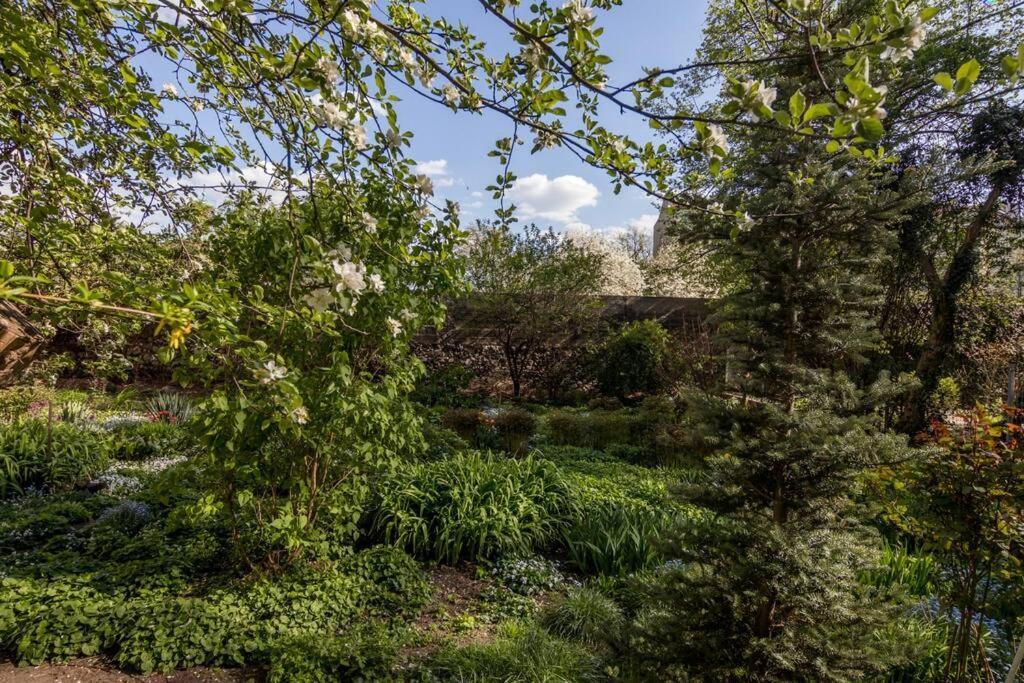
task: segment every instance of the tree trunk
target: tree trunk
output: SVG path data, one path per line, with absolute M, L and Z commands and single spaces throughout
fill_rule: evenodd
M 0 300 L 0 386 L 5 386 L 15 381 L 32 361 L 42 346 L 42 339 L 34 330 L 29 320 L 10 302 Z
M 963 242 L 958 248 L 944 274 L 940 277 L 930 256 L 923 253 L 918 254 L 928 284 L 933 308 L 929 334 L 916 366 L 916 374 L 920 384 L 919 388 L 909 394 L 903 409 L 900 425 L 900 430 L 913 435 L 926 427 L 926 402 L 936 389 L 949 351 L 955 342 L 958 301 L 962 291 L 976 271 L 978 258 L 977 246 L 986 225 L 996 212 L 1003 185 L 997 182 L 993 186 L 967 231 Z

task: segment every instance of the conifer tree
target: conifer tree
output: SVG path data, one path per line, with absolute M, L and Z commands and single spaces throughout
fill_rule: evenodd
M 689 397 L 695 443 L 705 452 L 705 478 L 680 494 L 711 512 L 703 522 L 683 527 L 671 544 L 679 562 L 656 581 L 654 606 L 640 625 L 639 645 L 649 647 L 663 677 L 715 681 L 799 681 L 855 680 L 884 666 L 889 654 L 880 650 L 877 635 L 888 609 L 857 580 L 872 565 L 877 545 L 854 503 L 859 476 L 872 465 L 906 457 L 906 439 L 881 432 L 875 411 L 884 382 L 863 388 L 850 378 L 879 340 L 870 312 L 880 293 L 873 277 L 885 255 L 893 225 L 910 202 L 886 189 L 889 165 L 884 152 L 843 154 L 814 134 L 787 136 L 767 129 L 730 140 L 728 170 L 708 185 L 716 200 L 707 214 L 686 216 L 687 237 L 715 250 L 717 257 L 743 274 L 743 281 L 714 304 L 721 346 L 729 351 L 729 372 L 715 392 Z M 786 116 L 798 121 L 808 115 L 807 102 L 829 98 L 825 89 L 845 74 L 842 57 L 819 54 L 816 59 L 794 60 L 753 75 L 762 102 L 779 98 Z M 835 104 L 840 108 L 879 107 L 884 90 L 872 84 L 869 66 L 859 70 L 861 83 L 847 81 Z M 800 24 L 776 14 L 773 30 L 782 38 L 774 49 L 795 54 L 808 43 Z M 847 21 L 860 3 L 834 3 Z M 865 128 L 860 135 L 869 140 L 875 133 Z M 708 138 L 722 133 L 707 129 Z

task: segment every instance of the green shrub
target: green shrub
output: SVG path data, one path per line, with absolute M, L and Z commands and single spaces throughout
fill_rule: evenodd
M 382 625 L 371 623 L 353 628 L 342 636 L 327 634 L 305 634 L 284 641 L 275 646 L 271 653 L 267 679 L 269 683 L 335 683 L 339 681 L 371 681 L 390 680 L 398 645 L 392 633 Z
M 502 449 L 509 453 L 516 454 L 524 450 L 527 442 L 536 431 L 537 419 L 535 415 L 526 410 L 518 408 L 507 408 L 496 415 L 493 419 L 493 426 Z
M 188 453 L 191 442 L 190 436 L 184 428 L 172 422 L 158 421 L 126 422 L 117 426 L 110 430 L 111 440 L 111 456 L 117 460 L 140 461 L 158 457 L 172 458 L 182 456 Z
M 600 663 L 584 646 L 553 636 L 532 623 L 507 622 L 500 627 L 494 642 L 460 648 L 452 645 L 443 648 L 432 657 L 429 664 L 430 673 L 441 680 L 452 681 L 501 681 L 507 683 L 562 682 L 589 681 L 599 679 Z
M 467 442 L 473 444 L 477 443 L 478 432 L 485 423 L 485 418 L 483 412 L 477 409 L 469 408 L 451 408 L 444 413 L 441 420 L 442 426 L 455 432 L 461 438 Z
M 443 461 L 406 465 L 393 476 L 381 482 L 374 529 L 388 541 L 403 546 L 416 556 L 450 562 L 465 559 L 475 560 L 508 555 L 525 555 L 556 538 L 569 505 L 567 486 L 559 470 L 549 461 L 528 457 L 520 460 L 500 458 L 475 452 L 467 452 Z
M 364 603 L 373 611 L 383 616 L 415 613 L 426 603 L 431 591 L 425 575 L 416 561 L 402 550 L 391 546 L 378 546 L 356 553 L 345 565 L 346 571 L 363 581 Z
M 624 623 L 624 618 L 621 610 L 612 600 L 593 588 L 585 587 L 576 587 L 557 597 L 544 610 L 541 615 L 541 622 L 548 631 L 556 635 L 593 644 L 611 642 L 617 638 Z
M 639 393 L 653 394 L 660 391 L 670 385 L 676 371 L 676 361 L 670 351 L 670 336 L 657 321 L 645 320 L 627 324 L 611 337 L 601 355 L 602 363 L 598 373 L 598 387 L 603 394 L 623 398 Z
M 421 459 L 431 461 L 445 459 L 470 448 L 470 444 L 451 429 L 436 425 L 428 420 L 423 423 L 423 434 L 426 447 L 422 452 L 417 454 Z
M 915 597 L 928 597 L 935 595 L 941 567 L 931 555 L 915 555 L 910 553 L 905 546 L 884 543 L 880 566 L 866 573 L 862 578 L 863 582 L 874 587 L 890 591 L 895 590 Z
M 0 425 L 0 495 L 8 495 L 28 487 L 43 488 L 49 490 L 65 490 L 86 482 L 101 472 L 107 466 L 109 443 L 105 435 L 70 424 L 45 422 L 40 420 L 25 420 L 14 424 Z
M 595 410 L 590 412 L 582 412 L 567 410 L 553 411 L 546 417 L 546 437 L 552 445 L 564 445 L 612 451 L 630 462 L 652 465 L 674 465 L 686 462 L 685 452 L 673 401 L 664 397 L 647 397 L 638 407 L 614 411 Z

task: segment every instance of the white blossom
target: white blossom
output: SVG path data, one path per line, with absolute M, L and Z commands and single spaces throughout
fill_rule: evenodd
M 703 148 L 706 153 L 712 156 L 718 156 L 719 154 L 715 148 L 719 148 L 727 154 L 730 148 L 728 140 L 724 131 L 719 125 L 712 124 L 707 127 L 707 135 L 703 141 Z
M 317 68 L 323 77 L 328 82 L 333 83 L 337 81 L 341 78 L 341 72 L 339 66 L 332 60 L 328 57 L 324 56 L 319 58 L 316 64 Z
M 417 68 L 418 64 L 412 52 L 405 48 L 401 48 L 398 53 L 398 57 L 399 61 L 404 68 L 408 70 L 413 70 Z
M 376 232 L 378 228 L 378 221 L 374 216 L 367 212 L 362 212 L 362 219 L 363 225 L 367 232 L 371 233 L 371 234 Z
M 275 381 L 281 380 L 287 376 L 288 371 L 286 367 L 279 365 L 272 359 L 263 364 L 263 368 L 260 372 L 260 382 L 264 384 L 269 384 Z
M 290 411 L 289 417 L 295 422 L 300 425 L 307 424 L 309 416 L 307 410 L 304 406 L 300 406 Z
M 428 176 L 420 174 L 416 178 L 416 188 L 422 195 L 431 196 L 434 194 L 434 189 L 432 181 Z
M 384 281 L 381 275 L 377 273 L 374 273 L 369 275 L 367 279 L 369 288 L 371 291 L 379 293 L 384 291 L 385 287 Z
M 400 312 L 399 316 L 403 321 L 410 322 L 416 319 L 416 313 L 408 309 L 404 309 Z
M 443 90 L 443 96 L 445 104 L 452 106 L 457 106 L 461 97 L 460 91 L 453 84 L 447 84 Z
M 599 256 L 601 260 L 601 275 L 600 294 L 616 296 L 635 296 L 643 293 L 645 285 L 644 274 L 640 267 L 629 255 L 621 245 L 605 238 L 601 234 L 588 230 L 575 230 L 569 233 L 568 238 L 576 247 L 588 253 Z
M 534 69 L 538 69 L 543 66 L 546 55 L 543 49 L 537 43 L 532 42 L 522 49 L 520 55 L 521 60 Z
M 350 248 L 344 245 L 340 245 L 327 253 L 327 259 L 333 261 L 342 261 L 342 262 L 350 260 L 352 256 L 352 252 Z
M 914 17 L 906 27 L 907 31 L 900 44 L 888 46 L 880 55 L 881 59 L 897 63 L 912 58 L 916 50 L 920 49 L 923 45 L 927 35 L 927 31 L 919 17 Z
M 197 112 L 205 110 L 205 103 L 202 99 L 198 98 L 194 98 L 192 102 L 193 109 Z
M 304 296 L 304 302 L 311 308 L 320 313 L 325 312 L 334 302 L 334 296 L 330 289 L 326 288 L 318 288 Z
M 167 95 L 171 97 L 178 98 L 179 94 L 176 88 L 173 84 L 169 83 L 164 83 L 162 86 L 162 92 Z
M 358 39 L 362 31 L 362 21 L 358 13 L 351 9 L 347 9 L 343 12 L 342 19 L 342 25 L 345 32 L 350 39 Z M 371 22 L 367 22 L 367 27 L 371 26 Z
M 336 286 L 336 291 L 342 293 L 348 290 L 357 294 L 363 291 L 366 287 L 365 276 L 366 272 L 365 268 L 362 264 L 349 261 L 343 263 L 335 259 L 332 263 L 333 269 L 339 279 Z
M 575 23 L 588 23 L 593 20 L 593 10 L 585 5 L 583 0 L 568 0 L 562 7 L 567 13 L 570 20 Z
M 343 109 L 333 102 L 325 101 L 319 104 L 320 117 L 323 123 L 334 129 L 344 129 L 348 123 L 346 114 Z
M 362 125 L 354 124 L 348 127 L 346 131 L 347 136 L 352 145 L 358 150 L 362 150 L 366 148 L 368 140 L 366 131 Z
M 777 88 L 767 88 L 763 81 L 756 81 L 750 80 L 743 83 L 749 110 L 752 114 L 759 115 L 758 110 L 761 105 L 770 109 L 777 97 Z
M 398 320 L 391 317 L 387 317 L 386 323 L 390 331 L 393 336 L 398 336 L 402 331 L 403 327 L 402 323 Z

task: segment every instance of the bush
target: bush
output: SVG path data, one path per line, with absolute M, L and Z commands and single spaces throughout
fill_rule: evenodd
M 593 644 L 610 642 L 616 639 L 624 623 L 624 618 L 621 610 L 612 600 L 593 588 L 583 587 L 576 587 L 557 597 L 541 614 L 541 622 L 548 631 L 556 635 Z
M 565 410 L 551 412 L 546 419 L 546 432 L 548 440 L 555 445 L 566 445 L 614 452 L 629 462 L 651 465 L 679 464 L 687 460 L 680 434 L 674 404 L 670 399 L 663 397 L 647 397 L 638 407 L 615 411 L 602 411 L 580 412 Z
M 140 461 L 158 457 L 172 458 L 186 455 L 189 449 L 191 439 L 187 431 L 173 422 L 159 421 L 127 421 L 115 425 L 110 431 L 111 437 L 111 456 L 117 460 Z
M 292 683 L 335 683 L 339 681 L 358 681 L 389 680 L 396 656 L 397 644 L 392 634 L 380 624 L 369 624 L 354 628 L 342 636 L 319 634 L 304 634 L 281 643 L 272 650 L 267 678 L 269 683 L 287 682 Z
M 393 476 L 381 482 L 374 528 L 384 539 L 406 548 L 416 556 L 449 562 L 465 559 L 475 560 L 508 555 L 524 555 L 545 545 L 557 536 L 569 507 L 568 490 L 561 474 L 552 462 L 530 457 L 520 460 L 502 459 L 476 452 L 467 452 L 447 460 L 406 465 Z
M 473 444 L 477 443 L 478 432 L 485 423 L 485 418 L 483 412 L 477 409 L 467 408 L 454 408 L 448 410 L 443 414 L 441 422 L 442 426 L 455 432 L 461 438 L 467 442 Z
M 0 426 L 0 495 L 9 495 L 29 487 L 35 487 L 50 490 L 65 490 L 86 482 L 103 471 L 107 465 L 109 444 L 105 435 L 70 424 L 45 422 L 40 420 L 27 420 L 13 424 Z
M 436 425 L 429 421 L 425 421 L 423 427 L 423 434 L 426 448 L 417 456 L 424 460 L 434 461 L 452 457 L 457 453 L 469 449 L 471 445 L 451 429 Z
M 417 562 L 402 550 L 391 546 L 378 546 L 356 553 L 345 565 L 346 571 L 363 581 L 364 603 L 376 613 L 382 616 L 405 615 L 415 613 L 425 604 L 430 595 L 430 587 L 424 574 Z
M 506 622 L 499 629 L 495 640 L 491 643 L 460 648 L 448 645 L 433 656 L 429 664 L 430 673 L 441 680 L 456 681 L 501 681 L 509 683 L 528 683 L 536 681 L 589 681 L 599 679 L 600 662 L 584 647 L 549 634 L 532 623 Z
M 640 393 L 651 394 L 659 392 L 670 385 L 675 371 L 674 360 L 670 352 L 670 336 L 660 324 L 651 319 L 627 324 L 610 339 L 601 355 L 602 364 L 598 372 L 598 386 L 603 394 L 623 398 Z
M 510 453 L 515 454 L 522 452 L 525 448 L 527 442 L 536 431 L 537 419 L 531 412 L 518 408 L 507 408 L 496 415 L 493 419 L 493 426 L 502 449 Z

